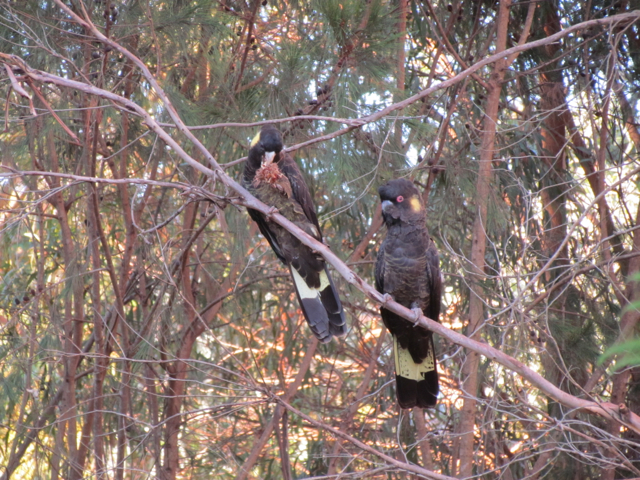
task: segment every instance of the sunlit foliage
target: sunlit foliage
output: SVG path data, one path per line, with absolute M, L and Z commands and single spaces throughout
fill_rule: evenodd
M 408 175 L 421 188 L 428 206 L 428 227 L 441 252 L 445 288 L 442 324 L 513 357 L 571 396 L 620 406 L 619 417 L 640 412 L 640 370 L 631 366 L 616 370 L 616 354 L 599 361 L 607 347 L 633 337 L 639 317 L 634 275 L 640 268 L 638 219 L 640 35 L 636 0 L 508 2 L 506 48 L 541 40 L 510 58 L 500 88 L 488 197 L 477 195 L 494 63 L 364 125 L 355 122 L 442 83 L 497 52 L 499 0 L 430 1 L 382 0 L 194 0 L 6 0 L 0 4 L 0 103 L 5 116 L 0 141 L 0 447 L 1 478 L 347 478 L 408 478 L 408 463 L 448 476 L 465 475 L 465 460 L 479 478 L 607 479 L 640 477 L 638 434 L 633 428 L 570 407 L 508 366 L 482 355 L 479 361 L 477 391 L 464 391 L 466 349 L 441 337 L 438 341 L 442 396 L 434 411 L 401 411 L 395 403 L 392 348 L 373 301 L 334 272 L 351 328 L 346 338 L 317 346 L 303 319 L 288 275 L 239 203 L 237 194 L 218 177 L 204 175 L 158 135 L 131 105 L 142 107 L 190 157 L 210 168 L 206 157 L 174 122 L 173 109 L 230 176 L 237 180 L 257 121 L 289 118 L 278 124 L 289 147 L 320 138 L 294 151 L 315 200 L 326 244 L 360 276 L 370 282 L 377 247 L 382 237 L 376 189 L 386 179 Z M 477 332 L 469 331 L 471 288 L 484 304 Z M 551 43 L 544 40 L 562 29 L 602 18 Z M 91 22 L 112 44 L 101 41 L 72 14 Z M 472 432 L 473 455 L 461 454 L 464 432 Z M 477 242 L 487 244 L 482 265 L 472 263 Z M 144 66 L 169 99 L 166 104 L 140 66 Z M 470 424 L 460 413 L 474 399 Z M 483 219 L 483 236 L 473 236 L 476 219 Z M 37 71 L 56 76 L 55 82 L 36 78 Z

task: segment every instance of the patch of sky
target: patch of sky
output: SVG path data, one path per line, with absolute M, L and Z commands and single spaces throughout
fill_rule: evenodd
M 419 151 L 414 147 L 416 146 L 411 145 L 406 154 L 406 160 L 409 167 L 415 167 L 419 163 L 418 159 L 419 155 Z
M 358 110 L 357 112 L 358 116 L 365 116 L 370 114 L 375 111 L 390 106 L 393 102 L 392 94 L 386 90 L 383 95 L 377 92 L 368 92 L 361 95 L 362 101 L 358 106 Z
M 496 13 L 494 12 L 489 11 L 486 16 L 482 19 L 482 23 L 486 26 L 492 25 L 494 23 L 496 15 Z
M 307 462 L 308 458 L 308 440 L 304 437 L 299 437 L 300 442 L 298 446 L 298 451 L 297 460 L 301 462 Z

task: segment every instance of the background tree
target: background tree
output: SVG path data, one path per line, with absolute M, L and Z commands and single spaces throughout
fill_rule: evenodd
M 640 241 L 638 90 L 640 86 L 640 5 L 635 1 L 566 2 L 354 0 L 38 1 L 9 0 L 0 5 L 0 80 L 5 129 L 0 135 L 0 367 L 3 391 L 0 404 L 2 478 L 303 478 L 514 478 L 640 478 L 640 375 L 633 365 L 615 369 L 616 355 L 597 363 L 602 352 L 635 336 L 638 320 Z M 407 175 L 420 186 L 429 209 L 428 226 L 441 251 L 446 286 L 441 327 L 423 318 L 418 321 L 438 332 L 442 397 L 436 410 L 400 411 L 395 402 L 390 338 L 377 315 L 380 298 L 368 284 L 383 231 L 376 188 L 387 179 Z M 304 236 L 334 267 L 351 330 L 345 339 L 319 346 L 303 322 L 288 275 L 250 221 L 243 206 L 262 208 L 237 185 L 250 140 L 264 121 L 276 122 L 306 175 L 330 250 Z M 412 313 L 390 303 L 388 307 L 413 319 Z

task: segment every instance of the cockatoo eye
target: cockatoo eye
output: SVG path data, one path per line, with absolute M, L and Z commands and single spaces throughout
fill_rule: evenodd
M 400 203 L 404 201 L 404 197 L 401 195 L 396 198 L 397 203 Z

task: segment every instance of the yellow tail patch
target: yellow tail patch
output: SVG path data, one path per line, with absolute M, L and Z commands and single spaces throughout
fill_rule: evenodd
M 308 299 L 319 298 L 320 292 L 324 290 L 330 284 L 329 279 L 325 272 L 323 271 L 319 273 L 321 283 L 319 288 L 313 288 L 309 287 L 305 281 L 299 273 L 294 267 L 289 267 L 293 275 L 294 281 L 296 284 L 300 297 L 304 299 Z
M 424 379 L 424 373 L 430 372 L 435 370 L 435 362 L 433 350 L 430 350 L 428 357 L 424 359 L 422 363 L 416 364 L 407 349 L 403 349 L 398 342 L 395 336 L 393 338 L 394 343 L 393 347 L 394 351 L 395 367 L 396 375 L 413 380 L 419 381 Z

